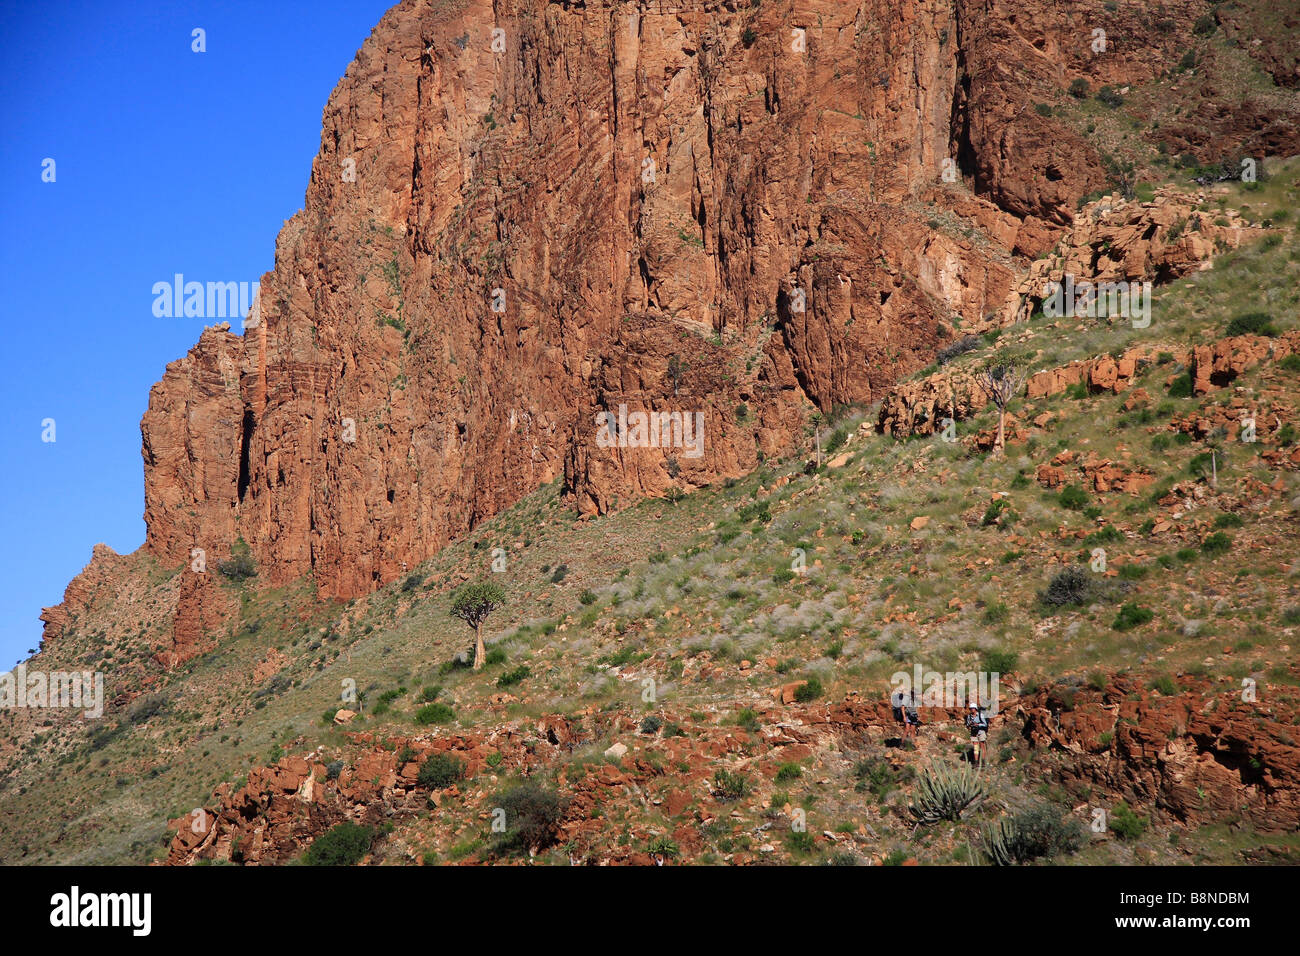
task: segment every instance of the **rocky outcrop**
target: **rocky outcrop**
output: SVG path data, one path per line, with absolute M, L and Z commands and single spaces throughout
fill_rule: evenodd
M 1086 204 L 1050 256 L 1032 262 L 1027 274 L 1013 287 L 995 320 L 985 323 L 988 327 L 1009 325 L 1026 319 L 1048 299 L 1053 283 L 1109 283 L 1150 281 L 1155 285 L 1166 283 L 1200 268 L 1219 253 L 1263 234 L 1263 230 L 1244 221 L 1234 210 L 1211 209 L 1205 191 L 1189 192 L 1166 186 L 1149 202 L 1125 199 L 1116 193 Z
M 1023 735 L 1035 748 L 1049 751 L 1053 774 L 1071 791 L 1107 791 L 1138 806 L 1154 808 L 1163 818 L 1191 824 L 1237 820 L 1265 832 L 1294 831 L 1300 824 L 1300 748 L 1293 738 L 1297 715 L 1293 698 L 1284 697 L 1245 701 L 1243 691 L 1216 691 L 1203 681 L 1183 680 L 1177 694 L 1166 696 L 1146 690 L 1133 677 L 1115 676 L 1103 691 L 1059 684 L 1043 689 L 1019 704 L 1015 715 L 1023 721 Z
M 1300 351 L 1300 331 L 1292 330 L 1275 337 L 1258 335 L 1229 336 L 1192 349 L 1151 343 L 1132 347 L 1117 356 L 1105 355 L 1073 362 L 1029 375 L 1024 394 L 1029 400 L 1052 397 L 1080 385 L 1090 394 L 1109 392 L 1115 395 L 1128 389 L 1136 378 L 1158 363 L 1184 366 L 1192 379 L 1194 392 L 1199 395 L 1225 387 L 1241 374 L 1265 363 L 1277 362 Z M 941 429 L 944 419 L 965 420 L 990 406 L 989 398 L 979 387 L 970 368 L 959 367 L 943 370 L 915 381 L 899 383 L 884 396 L 875 426 L 879 432 L 897 437 L 933 434 Z M 1144 392 L 1138 399 L 1150 400 Z

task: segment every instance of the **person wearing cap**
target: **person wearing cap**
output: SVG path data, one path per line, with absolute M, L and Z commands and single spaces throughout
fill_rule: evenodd
M 984 753 L 987 737 L 988 720 L 983 714 L 977 702 L 973 701 L 969 705 L 970 709 L 966 719 L 966 724 L 970 732 L 972 741 L 972 755 L 974 763 L 978 766 L 983 766 Z

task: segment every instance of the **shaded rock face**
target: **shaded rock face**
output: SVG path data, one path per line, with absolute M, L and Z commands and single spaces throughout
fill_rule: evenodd
M 1168 697 L 1150 694 L 1128 677 L 1116 676 L 1104 691 L 1055 685 L 1019 702 L 1015 712 L 1023 722 L 1023 736 L 1037 749 L 1050 751 L 1054 774 L 1070 791 L 1088 788 L 1112 793 L 1185 823 L 1198 824 L 1236 818 L 1264 832 L 1293 831 L 1300 823 L 1300 792 L 1297 787 L 1300 753 L 1291 734 L 1295 725 L 1294 698 L 1271 701 L 1264 707 L 1243 703 L 1238 693 L 1212 693 L 1203 681 Z
M 910 0 L 662 7 L 469 0 L 401 3 L 381 20 L 330 98 L 303 210 L 286 224 L 242 336 L 210 328 L 154 389 L 142 424 L 149 550 L 174 567 L 201 547 L 210 562 L 225 557 L 237 536 L 248 541 L 264 580 L 281 583 L 312 571 L 323 595 L 348 598 L 376 588 L 540 485 L 562 477 L 580 510 L 596 514 L 635 499 L 743 473 L 799 440 L 805 410 L 869 401 L 951 338 L 954 317 L 973 323 L 1005 301 L 1018 271 L 1014 257 L 1052 245 L 1079 198 L 1102 182 L 1095 149 L 1032 110 L 1019 74 L 1062 88 L 1075 75 L 1041 65 L 1060 31 L 1083 29 L 1052 4 L 956 3 Z M 699 455 L 674 442 L 599 442 L 599 419 L 623 406 L 702 422 Z M 934 228 L 936 210 L 979 227 L 993 243 Z M 1152 56 L 1111 61 L 1104 68 L 1139 80 L 1159 65 Z M 975 194 L 943 177 L 948 157 Z

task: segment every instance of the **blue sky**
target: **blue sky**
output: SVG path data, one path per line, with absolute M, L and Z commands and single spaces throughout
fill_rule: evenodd
M 60 602 L 66 584 L 86 564 L 97 541 L 126 554 L 144 542 L 140 422 L 152 386 L 169 362 L 184 355 L 209 319 L 153 317 L 152 285 L 183 272 L 187 280 L 256 282 L 273 264 L 275 236 L 285 220 L 300 208 L 319 141 L 322 109 L 332 89 L 391 0 L 278 0 L 274 3 L 167 3 L 156 13 L 135 2 L 4 2 L 0 2 L 0 273 L 7 285 L 0 409 L 5 456 L 0 473 L 0 669 L 7 669 L 38 645 L 41 607 Z M 194 28 L 206 30 L 206 53 L 191 51 Z M 55 182 L 42 182 L 44 159 L 55 159 Z M 42 421 L 55 421 L 55 442 L 42 442 Z

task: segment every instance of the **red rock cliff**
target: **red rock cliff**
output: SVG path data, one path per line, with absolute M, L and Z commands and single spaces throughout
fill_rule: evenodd
M 1094 148 L 1031 108 L 1036 88 L 1062 89 L 1084 70 L 1102 70 L 1108 83 L 1149 77 L 1177 52 L 1177 37 L 1098 64 L 1061 48 L 1088 35 L 1086 14 L 1071 5 L 993 0 L 813 0 L 795 3 L 408 0 L 384 16 L 331 96 L 303 210 L 285 225 L 245 334 L 209 329 L 154 389 L 142 424 L 149 550 L 174 565 L 202 546 L 214 561 L 241 535 L 272 582 L 312 572 L 323 594 L 349 598 L 372 589 L 535 488 L 560 476 L 585 512 L 743 472 L 799 439 L 805 409 L 871 400 L 951 337 L 953 316 L 974 322 L 1002 304 L 1019 270 L 1017 257 L 1041 252 L 1070 220 L 1078 198 L 1104 181 Z M 704 415 L 704 449 L 601 447 L 595 415 L 620 406 Z M 935 228 L 940 213 L 995 240 L 975 243 L 969 230 Z M 1205 4 L 1167 3 L 1182 23 Z M 965 181 L 943 181 L 946 158 Z

